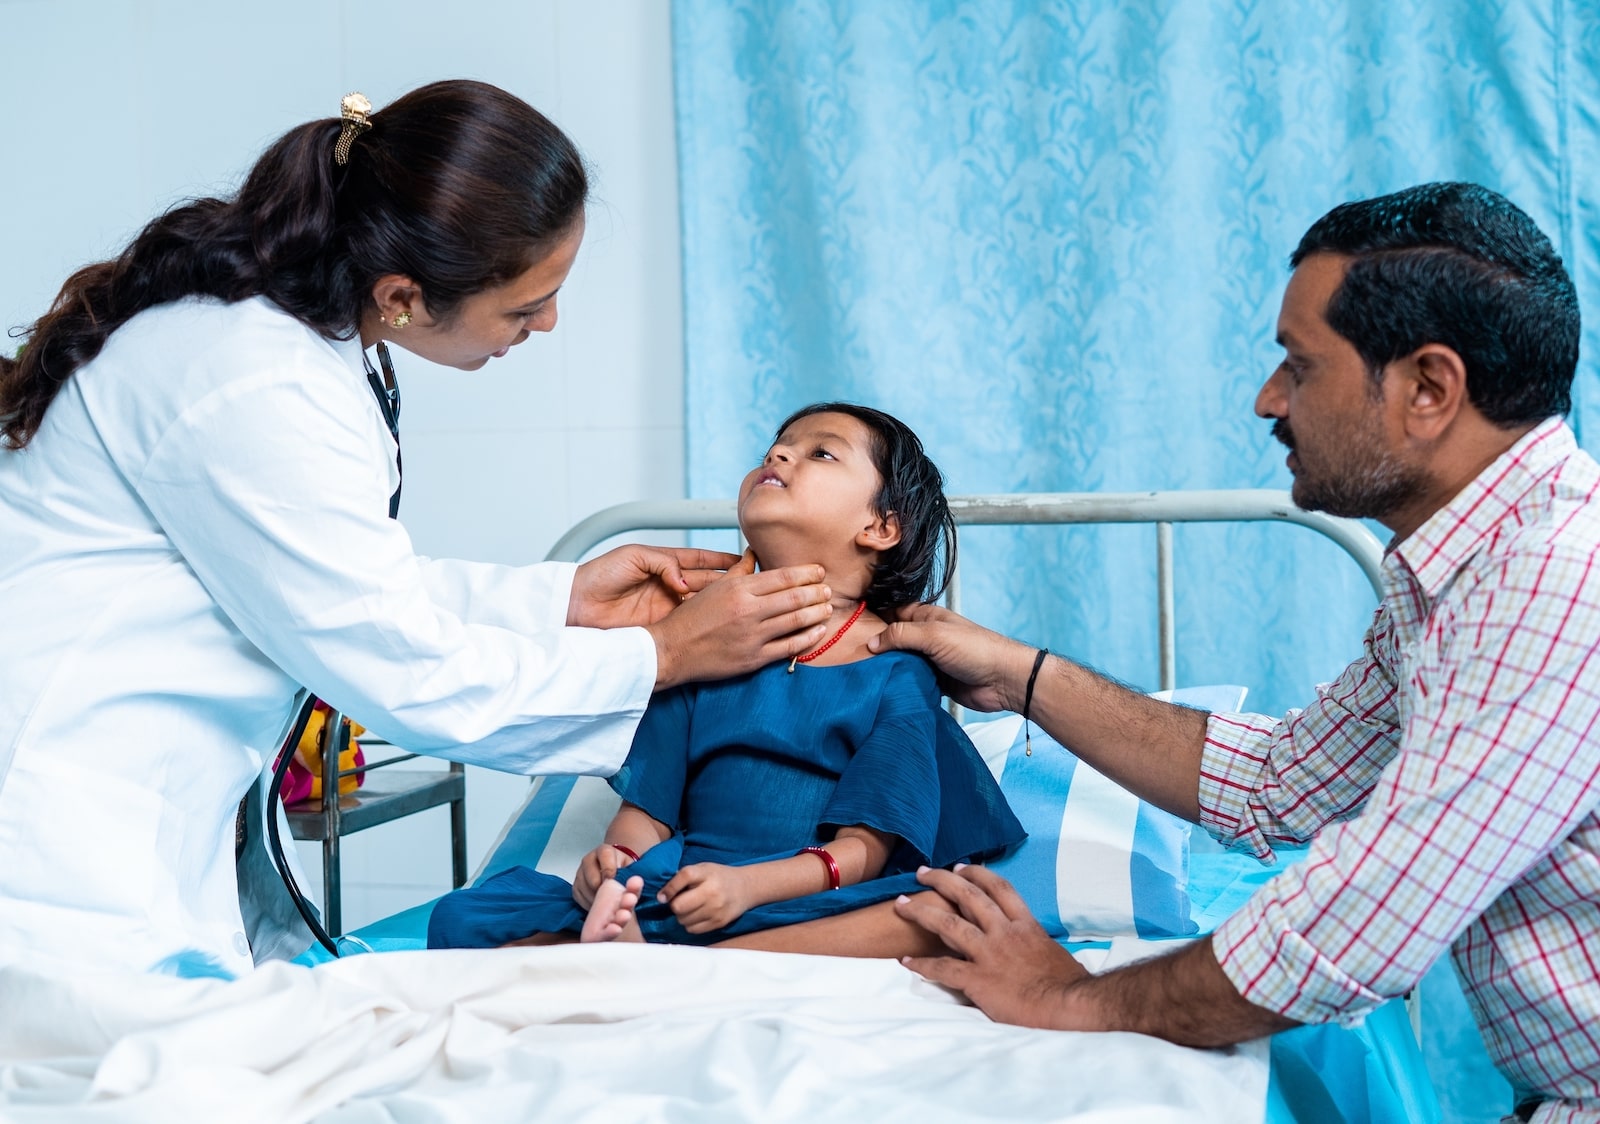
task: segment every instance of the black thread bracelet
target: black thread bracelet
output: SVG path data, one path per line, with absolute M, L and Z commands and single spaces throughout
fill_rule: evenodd
M 1031 671 L 1026 684 L 1022 715 L 1024 719 L 1025 737 L 1025 756 L 1031 756 L 1031 731 L 1030 720 L 1031 704 L 1037 679 L 1041 669 L 1049 652 L 1048 648 L 1040 648 L 1034 660 Z

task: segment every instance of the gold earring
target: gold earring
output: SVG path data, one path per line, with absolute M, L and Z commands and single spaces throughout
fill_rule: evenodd
M 402 329 L 409 325 L 412 319 L 412 314 L 408 311 L 402 311 L 394 316 L 391 322 L 392 327 L 396 329 Z

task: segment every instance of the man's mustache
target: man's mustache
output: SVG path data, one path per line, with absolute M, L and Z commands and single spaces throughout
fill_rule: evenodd
M 1293 452 L 1295 448 L 1295 442 L 1292 430 L 1285 419 L 1280 418 L 1273 422 L 1271 429 L 1272 436 Z

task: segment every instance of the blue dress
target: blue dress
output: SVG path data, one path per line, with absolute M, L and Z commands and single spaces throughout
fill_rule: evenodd
M 625 868 L 625 877 L 642 876 L 646 885 L 635 915 L 647 941 L 707 945 L 740 934 L 842 913 L 921 889 L 914 876 L 918 865 L 945 866 L 992 856 L 1021 841 L 1025 834 L 975 747 L 944 709 L 928 663 L 910 653 L 890 652 L 853 663 L 822 667 L 778 663 L 735 679 L 678 688 L 655 695 L 640 723 L 630 754 L 610 783 L 617 793 L 675 832 Z M 806 846 L 826 846 L 840 826 L 864 825 L 898 838 L 880 878 L 753 908 L 721 930 L 691 935 L 655 896 L 680 867 L 701 862 L 746 865 L 791 857 Z M 515 866 L 474 887 L 449 893 L 436 904 L 429 923 L 428 947 L 493 947 L 539 932 L 578 932 L 584 919 L 567 880 Z

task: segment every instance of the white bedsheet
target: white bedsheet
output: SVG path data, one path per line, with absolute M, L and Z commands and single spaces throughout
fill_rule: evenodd
M 1186 1124 L 1262 1120 L 1268 1078 L 1265 1041 L 1225 1051 L 1192 1051 L 1138 1035 L 1039 1032 L 998 1025 L 892 962 L 658 946 L 609 945 L 543 949 L 390 953 L 349 958 L 313 969 L 276 962 L 237 982 L 87 974 L 66 982 L 11 968 L 0 971 L 0 1118 L 16 1120 L 381 1122 L 543 1120 L 614 1124 L 618 1121 L 970 1121 Z

